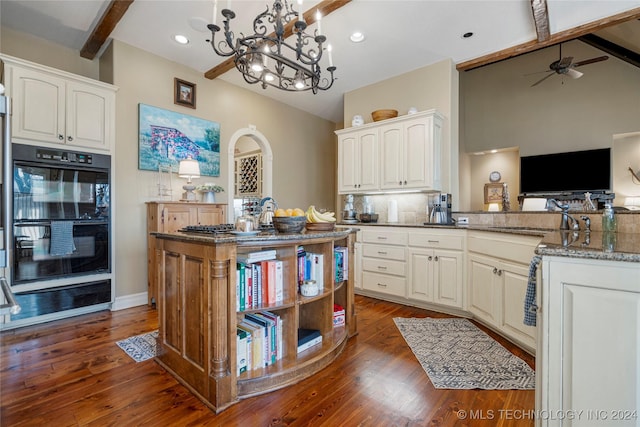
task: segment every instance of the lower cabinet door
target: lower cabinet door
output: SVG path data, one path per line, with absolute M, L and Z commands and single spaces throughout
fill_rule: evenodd
M 501 329 L 510 336 L 526 344 L 532 348 L 535 348 L 536 336 L 536 327 L 532 326 L 528 326 L 524 324 L 524 304 L 528 280 L 528 267 L 524 266 L 508 264 L 502 264 L 500 267 L 502 271 L 503 287 L 503 313 Z
M 462 308 L 463 304 L 463 288 L 464 284 L 463 277 L 463 256 L 461 252 L 439 250 L 434 253 L 434 287 L 433 301 L 436 303 L 454 307 Z
M 468 271 L 469 279 L 468 295 L 469 301 L 469 311 L 478 317 L 493 325 L 497 326 L 501 325 L 499 321 L 501 294 L 500 285 L 496 278 L 496 272 L 495 261 L 489 258 L 479 256 L 474 254 L 470 254 Z

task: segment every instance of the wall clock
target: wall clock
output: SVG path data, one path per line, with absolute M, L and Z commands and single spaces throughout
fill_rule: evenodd
M 501 174 L 497 171 L 492 171 L 489 176 L 489 178 L 490 182 L 495 183 L 500 181 L 501 179 Z
M 485 184 L 484 189 L 484 204 L 495 203 L 503 203 L 503 196 L 504 188 L 503 184 L 499 183 L 493 183 L 489 184 Z

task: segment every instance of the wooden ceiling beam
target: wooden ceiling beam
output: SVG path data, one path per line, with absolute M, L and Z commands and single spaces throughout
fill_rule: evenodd
M 543 42 L 550 38 L 550 32 L 548 11 L 547 4 L 546 0 L 531 0 L 531 4 L 534 21 L 536 29 L 537 37 L 538 42 Z
M 320 11 L 322 18 L 351 2 L 351 0 L 323 0 L 319 4 L 303 13 L 303 18 L 308 25 L 311 25 L 316 22 L 316 11 Z M 219 76 L 234 68 L 236 65 L 232 56 L 223 62 L 205 72 L 204 76 L 209 79 L 214 79 Z M 293 35 L 293 30 L 295 21 L 290 21 L 285 27 L 284 37 L 285 39 Z M 271 33 L 267 37 L 275 37 L 275 33 Z M 212 54 L 216 54 L 213 51 Z
M 619 45 L 592 34 L 588 34 L 577 38 L 581 41 L 607 53 L 619 59 L 640 68 L 640 53 L 634 52 Z
M 104 44 L 117 24 L 122 18 L 134 0 L 112 0 L 98 23 L 80 51 L 80 56 L 88 59 L 93 60 Z
M 590 33 L 634 19 L 640 19 L 640 8 L 635 8 L 628 11 L 595 21 L 567 30 L 551 35 L 545 42 L 539 42 L 535 40 L 528 42 L 487 55 L 471 60 L 459 63 L 455 68 L 459 71 L 467 71 L 517 56 L 547 47 L 562 42 L 575 39 Z

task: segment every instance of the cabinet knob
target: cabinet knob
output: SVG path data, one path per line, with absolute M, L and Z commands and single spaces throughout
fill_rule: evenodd
M 438 257 L 439 256 L 435 256 L 434 260 L 437 262 L 439 260 Z
M 497 274 L 498 270 L 496 267 L 494 267 L 493 272 L 493 274 Z
M 399 181 L 399 185 L 402 185 L 402 181 Z
M 497 273 L 499 277 L 500 276 L 501 276 L 503 272 L 503 271 L 499 269 Z
M 433 257 L 431 256 L 429 256 L 428 259 L 428 261 L 432 261 Z
M 58 137 L 58 139 L 62 141 L 63 139 L 64 141 L 64 136 L 61 134 L 59 134 Z
M 407 181 L 405 179 L 404 184 L 405 185 L 407 185 Z
M 72 136 L 68 136 L 67 139 L 67 140 L 71 142 L 72 140 L 73 142 L 73 137 Z

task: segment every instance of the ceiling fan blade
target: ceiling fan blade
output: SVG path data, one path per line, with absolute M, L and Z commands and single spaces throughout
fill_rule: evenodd
M 536 86 L 543 82 L 545 80 L 554 75 L 554 73 L 551 73 L 536 82 L 530 87 L 532 87 Z
M 555 71 L 553 70 L 546 70 L 544 71 L 538 71 L 536 72 L 523 74 L 523 76 L 527 76 L 540 74 L 545 73 L 551 73 Z
M 576 67 L 590 64 L 607 60 L 609 57 L 605 55 L 606 56 L 602 56 L 589 59 L 577 62 L 572 67 Z
M 583 73 L 572 68 L 571 68 L 567 70 L 566 74 L 572 78 L 575 79 L 577 79 L 583 76 L 584 73 Z

